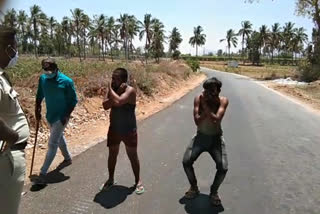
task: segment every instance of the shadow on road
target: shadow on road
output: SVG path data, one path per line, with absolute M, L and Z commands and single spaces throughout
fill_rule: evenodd
M 66 176 L 61 172 L 60 171 L 68 165 L 66 165 L 60 164 L 56 169 L 48 173 L 46 177 L 45 178 L 45 182 L 48 184 L 33 184 L 30 189 L 31 192 L 36 192 L 41 190 L 48 186 L 46 185 L 49 184 L 60 183 L 65 181 L 71 178 L 69 177 L 71 176 Z M 36 175 L 33 175 L 30 177 L 31 181 L 35 181 L 37 177 Z
M 224 211 L 224 207 L 222 205 L 220 206 L 212 206 L 211 201 L 210 203 L 210 198 L 209 196 L 204 194 L 201 194 L 194 199 L 189 200 L 184 197 L 179 200 L 179 203 L 185 205 L 185 209 L 186 213 L 191 214 L 200 214 L 198 213 L 205 214 L 216 214 L 220 213 Z
M 103 207 L 107 209 L 110 209 L 115 207 L 122 203 L 126 200 L 127 196 L 133 193 L 134 189 L 134 187 L 129 188 L 124 186 L 119 185 L 115 185 L 110 189 L 106 191 L 101 191 L 95 195 L 94 202 L 98 203 L 99 204 Z

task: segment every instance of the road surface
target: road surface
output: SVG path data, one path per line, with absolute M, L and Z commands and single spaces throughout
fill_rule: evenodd
M 210 76 L 216 76 L 223 81 L 222 95 L 227 96 L 231 102 L 223 122 L 223 126 L 229 162 L 229 170 L 225 181 L 221 187 L 220 192 L 225 213 L 232 214 L 320 214 L 320 117 L 315 114 L 279 95 L 263 87 L 252 80 L 235 75 L 203 69 Z M 26 186 L 27 193 L 23 198 L 21 208 L 21 214 L 40 214 L 44 213 L 53 214 L 95 214 L 106 213 L 123 214 L 127 213 L 156 214 L 176 214 L 187 213 L 194 214 L 219 213 L 223 208 L 215 208 L 210 205 L 208 197 L 209 189 L 215 173 L 215 165 L 208 154 L 203 154 L 195 164 L 195 168 L 200 188 L 202 194 L 195 200 L 187 201 L 182 198 L 189 186 L 181 162 L 186 147 L 195 132 L 195 127 L 192 116 L 193 98 L 202 91 L 200 86 L 168 108 L 139 123 L 139 152 L 141 163 L 141 173 L 146 190 L 145 194 L 138 196 L 130 190 L 134 179 L 128 159 L 122 145 L 116 168 L 116 178 L 118 185 L 108 192 L 99 193 L 99 188 L 107 178 L 107 150 L 106 143 L 102 142 L 75 158 L 73 165 L 66 168 L 59 172 L 52 173 L 51 183 L 45 188 L 39 191 L 30 191 L 30 186 Z

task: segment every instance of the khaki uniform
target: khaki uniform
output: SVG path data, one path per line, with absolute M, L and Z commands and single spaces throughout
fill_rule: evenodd
M 20 150 L 12 151 L 8 150 L 5 152 L 0 154 L 0 214 L 17 214 L 21 197 L 21 193 L 23 189 L 26 167 L 24 150 Z M 3 71 L 0 70 L 0 118 L 11 128 L 16 131 L 19 135 L 19 139 L 15 144 L 23 143 L 27 141 L 29 136 L 29 127 L 24 113 L 19 103 L 17 98 L 18 94 L 11 86 L 7 79 L 3 76 Z M 4 143 L 0 141 L 0 147 Z

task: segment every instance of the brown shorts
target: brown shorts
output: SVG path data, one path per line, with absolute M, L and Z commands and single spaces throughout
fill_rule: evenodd
M 137 134 L 137 130 L 132 131 L 125 135 L 120 134 L 116 133 L 111 130 L 109 130 L 108 133 L 107 141 L 107 145 L 108 147 L 112 146 L 119 145 L 121 141 L 128 147 L 137 147 L 137 143 L 138 139 Z

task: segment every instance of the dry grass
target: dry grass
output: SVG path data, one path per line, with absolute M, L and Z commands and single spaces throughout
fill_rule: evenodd
M 127 63 L 120 61 L 111 62 L 110 60 L 106 61 L 101 61 L 97 59 L 91 59 L 81 62 L 76 58 L 70 59 L 58 58 L 57 61 L 59 67 L 62 72 L 70 77 L 74 80 L 80 105 L 82 105 L 87 99 L 97 97 L 102 97 L 105 93 L 106 86 L 111 80 L 112 71 L 118 67 L 123 67 L 129 69 L 130 78 L 129 83 L 137 89 L 138 95 L 139 98 L 150 97 L 169 89 L 172 85 L 176 85 L 179 81 L 187 79 L 190 75 L 194 75 L 190 68 L 182 62 L 166 61 L 159 64 L 149 64 L 145 67 L 141 62 L 137 61 Z M 42 58 L 37 59 L 29 57 L 21 57 L 18 65 L 14 68 L 8 71 L 15 86 L 20 95 L 19 100 L 32 126 L 35 126 L 34 110 L 35 96 L 38 84 L 39 76 L 42 74 L 40 66 Z M 166 85 L 162 85 L 164 81 Z

